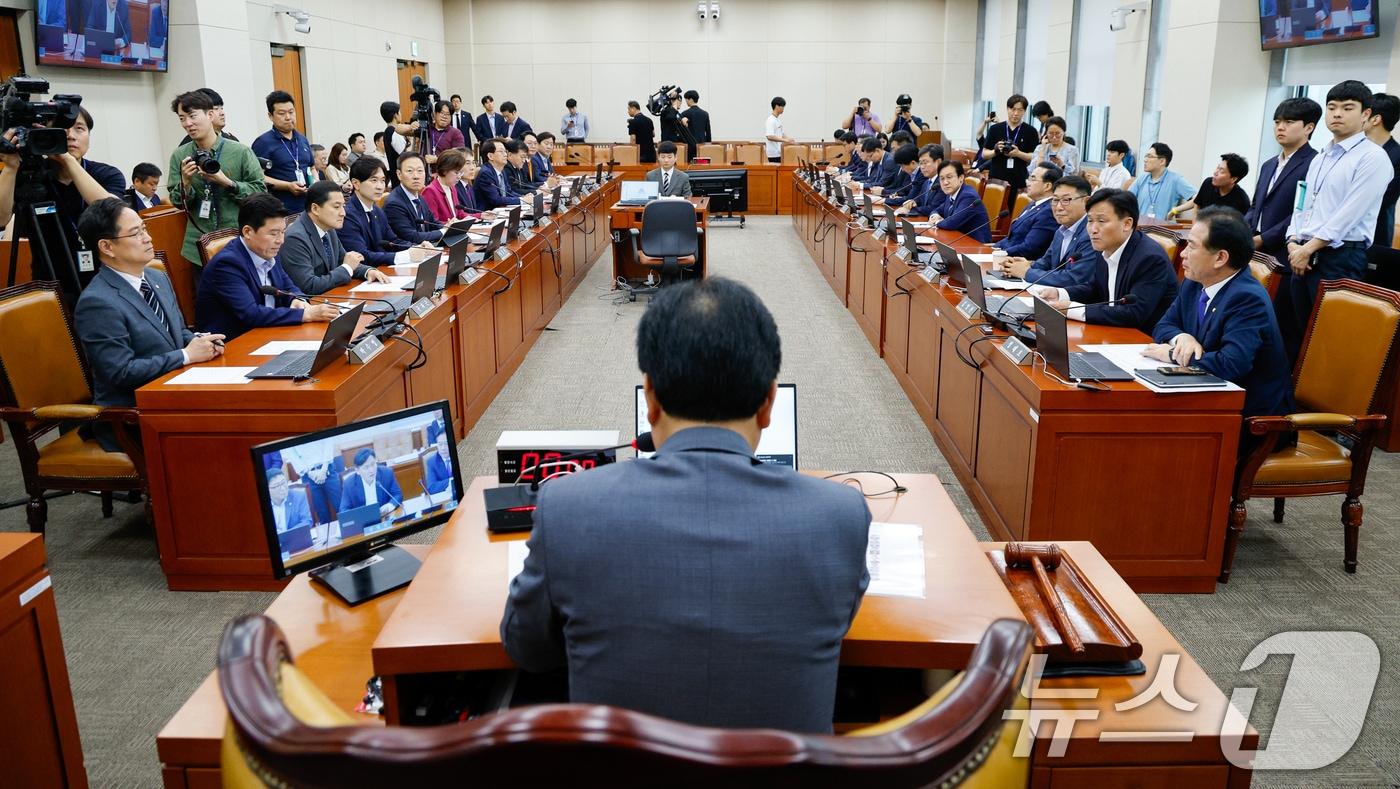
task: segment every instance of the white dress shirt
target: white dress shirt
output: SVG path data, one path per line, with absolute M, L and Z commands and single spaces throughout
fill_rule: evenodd
M 1388 156 L 1380 146 L 1366 138 L 1363 131 L 1345 139 L 1330 142 L 1310 162 L 1306 177 L 1306 189 L 1303 210 L 1294 212 L 1286 234 L 1288 238 L 1297 238 L 1305 242 L 1315 238 L 1326 239 L 1330 247 L 1340 247 L 1343 242 L 1362 241 L 1369 245 L 1374 239 L 1374 232 L 1382 198 L 1394 172 Z
M 364 476 L 356 475 L 360 482 L 364 491 L 364 500 L 366 505 L 378 503 L 378 496 L 377 471 L 376 476 L 370 481 L 365 481 Z
M 1121 256 L 1129 241 L 1125 241 L 1122 245 L 1109 255 L 1104 256 L 1107 267 L 1108 300 L 1117 299 L 1116 282 Z M 1085 305 L 1070 301 L 1070 307 L 1066 313 L 1067 318 L 1078 321 L 1085 321 Z M 1064 288 L 1056 288 L 1059 300 L 1069 301 L 1070 297 Z
M 272 507 L 277 532 L 280 533 L 287 531 L 287 503 L 288 499 L 284 499 L 281 504 L 273 504 Z
M 274 260 L 267 260 L 260 257 L 245 247 L 245 249 L 253 262 L 261 285 L 268 286 L 272 285 L 270 278 L 270 272 L 274 264 Z M 276 307 L 276 297 L 271 295 L 264 295 L 264 306 L 271 308 Z
M 1122 189 L 1132 176 L 1124 165 L 1120 163 L 1103 168 L 1099 175 L 1099 184 L 1098 189 Z

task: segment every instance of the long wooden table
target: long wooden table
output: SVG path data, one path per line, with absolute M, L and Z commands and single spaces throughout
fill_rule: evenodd
M 490 266 L 512 281 L 507 291 L 501 278 L 487 274 L 468 286 L 452 283 L 437 299 L 438 306 L 421 319 L 408 321 L 421 337 L 429 361 L 417 370 L 406 370 L 418 353 L 406 342 L 389 342 L 383 352 L 364 365 L 333 364 L 309 383 L 267 380 L 235 385 L 188 386 L 167 384 L 179 370 L 137 390 L 160 558 L 169 588 L 175 590 L 278 589 L 286 582 L 273 579 L 249 452 L 253 445 L 439 399 L 450 401 L 455 435 L 460 439 L 479 418 L 608 243 L 606 208 L 617 198 L 618 182 L 609 182 L 527 239 L 509 245 L 510 254 L 492 260 Z M 314 340 L 323 336 L 324 323 L 252 330 L 230 342 L 223 356 L 208 365 L 254 367 L 268 359 L 251 353 L 271 340 Z M 348 286 L 326 294 L 332 297 L 348 292 Z
M 942 282 L 926 282 L 895 254 L 899 247 L 890 239 L 877 241 L 868 229 L 847 229 L 849 218 L 804 181 L 794 179 L 794 227 L 816 265 L 896 377 L 995 538 L 1037 541 L 1090 540 L 1136 590 L 1143 592 L 1213 592 L 1222 557 L 1243 397 L 1239 391 L 1161 395 L 1133 382 L 1113 382 L 1109 391 L 1086 391 L 1059 383 L 1041 368 L 1017 366 L 969 320 L 955 309 L 962 295 Z M 1149 342 L 1136 330 L 1069 322 L 1070 345 Z M 968 253 L 986 249 L 948 232 L 928 232 Z M 978 363 L 976 369 L 960 361 L 959 354 Z
M 296 663 L 342 710 L 353 710 L 371 673 L 383 676 L 387 722 L 398 719 L 398 682 L 409 673 L 511 668 L 497 635 L 507 590 L 506 543 L 524 536 L 488 537 L 479 503 L 480 491 L 494 482 L 483 476 L 470 485 L 464 504 L 441 534 L 410 586 L 350 609 L 323 588 L 298 575 L 266 612 L 286 631 Z M 1032 732 L 1032 786 L 1174 786 L 1189 781 L 1204 787 L 1247 787 L 1251 773 L 1229 765 L 1223 755 L 1220 730 L 1229 701 L 1089 542 L 1060 543 L 1142 643 L 1148 674 L 1129 677 L 1079 677 L 1041 680 L 1038 688 L 1091 690 L 1090 698 L 1046 698 L 1033 693 L 1031 710 L 1044 714 L 1090 710 L 1098 717 L 1075 724 L 1063 756 L 1051 756 L 1053 725 L 1043 724 Z M 910 492 L 869 501 L 875 519 L 923 524 L 927 585 L 924 599 L 867 596 L 843 644 L 842 663 L 854 665 L 962 668 L 989 622 L 1000 617 L 1024 619 L 983 553 L 1002 545 L 975 542 L 939 481 L 930 475 L 895 474 Z M 219 745 L 227 717 L 212 673 L 157 736 L 166 787 L 216 786 L 219 774 Z M 1165 655 L 1180 655 L 1173 686 L 1198 707 L 1182 712 L 1159 698 L 1122 713 L 1114 705 L 1135 698 L 1149 687 Z M 1100 739 L 1105 732 L 1182 731 L 1190 735 L 1175 741 L 1146 743 Z M 1257 748 L 1257 734 L 1248 730 L 1241 747 Z M 421 558 L 424 546 L 405 546 Z M 364 716 L 367 726 L 381 721 Z

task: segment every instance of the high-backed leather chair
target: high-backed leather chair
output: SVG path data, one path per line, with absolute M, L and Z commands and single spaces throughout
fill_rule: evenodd
M 610 161 L 614 162 L 618 165 L 635 165 L 639 163 L 639 146 L 636 144 L 619 144 L 611 146 L 611 157 Z
M 146 499 L 148 521 L 150 509 L 141 445 L 126 431 L 137 426 L 139 413 L 135 408 L 102 407 L 93 404 L 89 373 L 53 282 L 33 281 L 0 291 L 0 417 L 10 426 L 27 496 L 27 520 L 31 532 L 44 533 L 47 514 L 46 491 L 100 491 L 104 518 L 112 516 L 112 491 L 140 491 Z M 85 430 L 73 429 L 62 432 L 55 440 L 40 443 L 57 429 L 100 421 L 110 423 L 124 452 L 106 452 L 96 439 L 84 438 Z
M 1023 211 L 1031 205 L 1031 200 L 1026 193 L 1021 192 L 1016 195 L 1013 206 L 1012 212 L 1009 218 L 1013 223 L 1020 215 Z
M 1139 227 L 1145 235 L 1161 247 L 1171 262 L 1179 282 L 1185 277 L 1181 262 L 1181 252 L 1184 245 L 1178 232 L 1172 229 L 1153 225 Z
M 566 163 L 565 149 L 557 146 L 551 151 L 550 158 L 551 165 L 562 165 Z
M 740 143 L 731 145 L 730 163 L 734 163 L 746 165 L 757 165 L 766 162 L 763 145 L 755 143 Z
M 804 145 L 784 145 L 782 151 L 779 164 L 793 166 L 797 165 L 799 159 L 810 159 L 811 156 L 809 147 Z
M 731 730 L 693 726 L 605 705 L 538 705 L 485 715 L 463 723 L 429 727 L 371 726 L 335 707 L 294 664 L 288 644 L 275 623 L 263 615 L 236 618 L 226 629 L 218 651 L 218 680 L 229 718 L 220 754 L 225 789 L 273 786 L 329 786 L 346 787 L 470 785 L 647 787 L 950 786 L 981 788 L 1027 786 L 1029 759 L 1011 756 L 1021 720 L 1003 721 L 1004 711 L 1024 703 L 1019 687 L 1030 653 L 1032 633 L 1027 624 L 1005 618 L 990 624 L 963 674 L 917 710 L 883 725 L 844 736 L 803 734 L 767 729 Z
M 1010 188 L 1008 183 L 1002 180 L 989 178 L 981 191 L 981 197 L 995 235 L 1003 221 L 997 217 L 1006 206 Z M 1006 232 L 1002 231 L 1000 235 L 1004 236 Z
M 830 164 L 838 166 L 843 166 L 849 162 L 849 154 L 843 144 L 836 143 L 824 146 L 822 158 Z
M 192 320 L 194 312 L 194 288 L 192 282 L 188 281 L 189 275 L 187 262 L 181 261 L 181 265 L 170 265 L 165 252 L 157 249 L 154 260 L 147 264 L 147 268 L 157 270 L 166 275 L 171 282 L 179 307 L 188 327 L 193 327 Z
M 975 175 L 966 175 L 964 178 L 964 183 L 969 186 L 972 186 L 977 192 L 980 197 L 984 192 L 986 184 L 984 179 Z
M 1280 284 L 1283 268 L 1277 259 L 1267 253 L 1255 251 L 1252 256 L 1250 263 L 1250 272 L 1266 289 L 1271 299 L 1275 297 Z
M 566 146 L 565 151 L 565 160 L 567 164 L 572 164 L 585 165 L 592 164 L 594 160 L 594 146 L 589 144 L 577 143 L 571 143 Z
M 197 241 L 197 246 L 200 256 L 202 265 L 206 266 L 228 243 L 239 235 L 239 228 L 223 228 L 202 235 Z
M 716 143 L 702 143 L 697 145 L 696 154 L 696 158 L 709 158 L 713 164 L 725 164 L 725 145 Z
M 1250 417 L 1245 424 L 1256 443 L 1237 469 L 1220 582 L 1227 582 L 1246 519 L 1246 501 L 1258 497 L 1274 497 L 1274 521 L 1282 523 L 1285 497 L 1344 494 L 1341 519 L 1344 529 L 1344 570 L 1355 573 L 1363 509 L 1360 502 L 1374 442 L 1387 417 L 1377 412 L 1379 397 L 1394 386 L 1400 352 L 1400 293 L 1345 278 L 1323 282 L 1294 372 L 1294 393 L 1299 412 L 1283 416 Z M 1297 446 L 1278 447 L 1280 437 L 1297 431 Z M 1331 437 L 1332 433 L 1350 439 L 1350 450 Z
M 634 256 L 639 263 L 659 270 L 661 287 L 678 282 L 684 272 L 694 271 L 699 257 L 699 244 L 703 229 L 696 224 L 694 205 L 687 200 L 657 200 L 648 204 L 643 211 L 641 228 L 631 228 Z M 629 297 L 634 300 L 636 295 L 653 292 L 655 288 L 630 290 Z

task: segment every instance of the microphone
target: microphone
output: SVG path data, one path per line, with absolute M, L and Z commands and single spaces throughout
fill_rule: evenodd
M 1136 294 L 1129 293 L 1115 299 L 1107 300 L 1099 302 L 1081 305 L 1077 307 L 1070 307 L 1056 310 L 1066 315 L 1069 309 L 1086 309 L 1090 307 L 1101 306 L 1128 305 L 1136 302 Z
M 379 482 L 376 474 L 376 487 L 387 495 L 391 503 L 393 503 L 397 509 L 397 507 L 402 507 L 402 500 L 395 501 L 393 495 L 383 484 Z
M 377 316 L 375 322 L 379 324 L 377 328 L 372 325 L 366 332 L 377 336 L 388 333 L 398 333 L 398 322 L 383 323 L 386 318 L 395 317 L 398 313 L 398 309 L 395 304 L 383 298 L 373 297 L 361 297 L 347 294 L 341 298 L 357 301 L 368 302 L 377 302 L 385 305 L 391 310 L 388 314 Z M 279 289 L 271 285 L 260 286 L 260 291 L 265 295 L 277 297 L 285 296 L 294 299 L 302 299 L 307 301 L 328 304 L 339 307 L 332 299 L 320 296 L 312 296 L 304 294 L 297 294 Z
M 984 222 L 974 227 L 962 232 L 956 237 L 950 241 L 943 243 L 950 246 L 966 237 L 971 233 L 988 226 L 1001 219 L 1010 215 L 1010 209 L 1003 209 L 996 217 L 990 218 Z

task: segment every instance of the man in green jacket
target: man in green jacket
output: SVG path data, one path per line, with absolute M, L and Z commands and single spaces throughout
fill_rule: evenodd
M 198 90 L 179 94 L 172 102 L 172 108 L 191 141 L 177 147 L 171 155 L 168 188 L 172 204 L 185 210 L 188 221 L 181 255 L 192 264 L 197 285 L 203 270 L 196 241 L 204 234 L 218 229 L 238 227 L 238 205 L 250 195 L 266 191 L 262 169 L 256 156 L 248 146 L 221 136 L 214 125 L 211 113 L 214 107 L 209 97 Z M 219 164 L 218 172 L 208 173 L 195 162 L 196 150 L 208 153 Z

